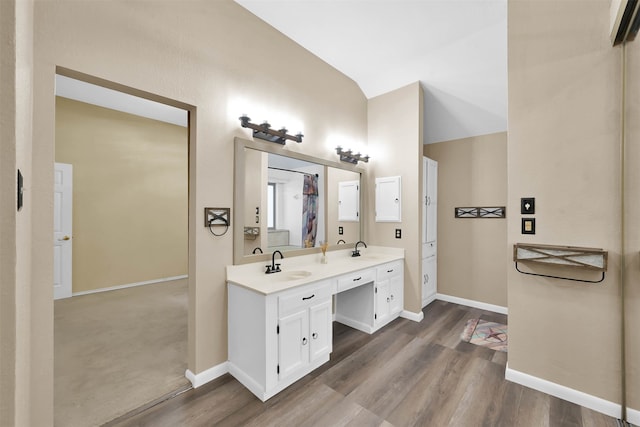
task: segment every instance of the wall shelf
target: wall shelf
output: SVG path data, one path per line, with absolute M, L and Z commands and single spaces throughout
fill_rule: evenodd
M 592 283 L 600 283 L 604 278 L 607 267 L 608 252 L 603 249 L 567 246 L 515 243 L 513 251 L 513 258 L 516 270 L 520 273 L 552 278 Z M 602 272 L 602 277 L 600 280 L 594 281 L 555 276 L 524 272 L 518 269 L 518 262 L 533 263 L 562 266 L 566 266 L 593 271 Z

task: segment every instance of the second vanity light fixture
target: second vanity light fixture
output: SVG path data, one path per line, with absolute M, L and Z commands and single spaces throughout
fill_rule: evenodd
M 342 149 L 339 145 L 336 149 L 337 154 L 340 156 L 340 160 L 346 162 L 356 164 L 360 161 L 367 163 L 370 157 L 367 155 L 361 155 L 359 152 L 354 154 L 351 149 L 347 150 Z
M 299 133 L 295 135 L 291 135 L 287 134 L 287 129 L 285 128 L 278 130 L 271 129 L 270 124 L 266 121 L 260 125 L 255 124 L 250 122 L 251 119 L 246 115 L 242 115 L 240 118 L 242 128 L 249 128 L 253 130 L 253 137 L 276 143 L 283 145 L 289 140 L 295 141 L 298 143 L 302 143 L 303 134 Z

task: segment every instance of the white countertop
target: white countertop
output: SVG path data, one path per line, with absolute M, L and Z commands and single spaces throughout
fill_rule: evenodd
M 360 248 L 361 257 L 351 257 L 352 249 L 327 252 L 327 264 L 321 264 L 322 253 L 286 258 L 281 259 L 277 256 L 276 263 L 280 263 L 281 272 L 270 274 L 265 274 L 265 265 L 272 263 L 265 261 L 248 264 L 227 266 L 227 281 L 260 293 L 267 295 L 321 280 L 369 268 L 396 260 L 404 259 L 404 248 L 395 248 L 370 246 L 366 248 Z

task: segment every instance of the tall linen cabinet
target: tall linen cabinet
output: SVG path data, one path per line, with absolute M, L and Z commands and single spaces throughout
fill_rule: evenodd
M 422 307 L 426 306 L 436 298 L 437 288 L 437 197 L 438 163 L 430 158 L 423 157 L 423 176 L 422 243 Z

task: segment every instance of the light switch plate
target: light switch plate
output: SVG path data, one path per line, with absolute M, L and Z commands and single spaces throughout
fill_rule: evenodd
M 522 218 L 521 229 L 521 234 L 535 234 L 536 223 L 535 218 Z
M 521 214 L 535 214 L 535 198 L 521 198 Z

